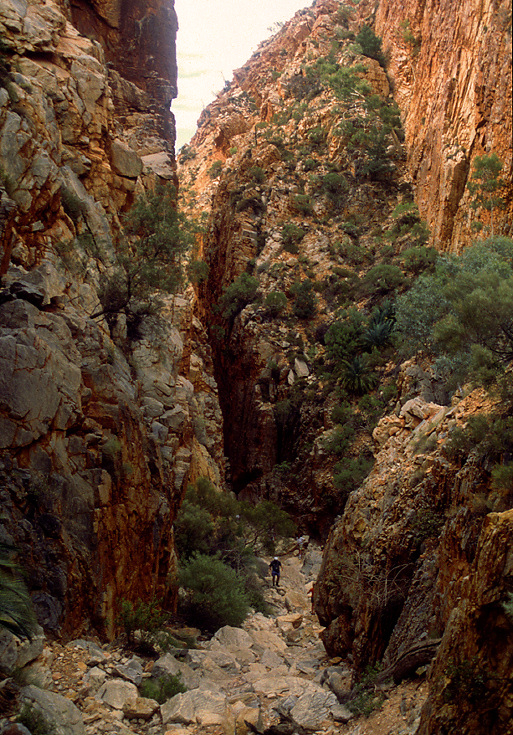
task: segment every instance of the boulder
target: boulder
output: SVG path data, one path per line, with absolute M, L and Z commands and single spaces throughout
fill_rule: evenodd
M 136 697 L 127 701 L 126 701 L 122 708 L 124 716 L 128 719 L 138 719 L 149 720 L 159 708 L 159 703 L 152 699 L 141 697 Z
M 199 687 L 200 677 L 189 664 L 178 660 L 168 652 L 156 661 L 152 669 L 152 677 L 158 677 L 162 675 L 179 676 L 188 690 Z
M 115 678 L 107 681 L 99 690 L 95 698 L 118 710 L 122 710 L 125 705 L 129 700 L 137 698 L 138 694 L 137 687 L 132 683 L 119 678 Z
M 308 599 L 306 594 L 302 590 L 296 589 L 291 589 L 286 592 L 284 603 L 288 611 L 297 611 L 304 610 L 308 608 Z
M 90 686 L 93 691 L 97 691 L 105 682 L 107 676 L 106 672 L 98 667 L 94 666 L 86 672 L 83 678 L 84 682 L 89 686 Z
M 243 629 L 230 626 L 224 626 L 217 631 L 213 637 L 211 643 L 212 645 L 216 642 L 221 646 L 229 650 L 237 650 L 250 648 L 253 642 L 251 636 Z
M 80 710 L 67 698 L 53 692 L 43 690 L 33 685 L 25 686 L 21 691 L 21 701 L 41 713 L 43 717 L 53 728 L 54 735 L 86 735 L 86 731 Z
M 113 168 L 119 175 L 130 178 L 137 178 L 142 172 L 143 168 L 143 164 L 137 153 L 119 139 L 115 139 L 111 144 L 111 163 Z
M 121 677 L 131 682 L 137 686 L 141 685 L 143 670 L 140 662 L 137 658 L 133 658 L 126 664 L 119 664 L 116 668 L 116 673 Z
M 20 639 L 6 629 L 0 629 L 0 667 L 8 672 L 22 668 L 35 659 L 41 654 L 43 650 L 45 637 L 42 629 L 38 626 L 37 631 L 31 640 L 27 639 Z
M 319 690 L 309 691 L 299 697 L 294 705 L 290 710 L 290 714 L 293 720 L 300 726 L 310 730 L 316 730 L 320 728 L 323 721 L 329 718 L 333 707 L 338 707 L 338 701 L 336 697 L 333 693 Z
M 205 726 L 222 725 L 229 711 L 227 696 L 219 692 L 197 690 L 177 694 L 161 706 L 162 721 L 164 726 L 171 723 L 192 724 L 199 724 Z
M 262 652 L 266 650 L 272 651 L 276 653 L 282 653 L 287 650 L 287 646 L 285 642 L 277 633 L 263 630 L 251 631 L 251 636 L 253 640 L 253 648 L 258 651 Z

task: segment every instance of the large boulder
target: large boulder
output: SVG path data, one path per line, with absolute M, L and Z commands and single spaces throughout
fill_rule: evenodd
M 187 725 L 196 723 L 203 726 L 222 725 L 229 713 L 230 709 L 226 695 L 220 692 L 196 690 L 178 694 L 161 706 L 161 710 L 163 725 L 178 723 Z
M 68 698 L 52 692 L 41 689 L 33 685 L 25 686 L 21 691 L 21 696 L 22 702 L 40 713 L 46 721 L 53 729 L 54 735 L 86 735 L 86 731 L 80 710 Z

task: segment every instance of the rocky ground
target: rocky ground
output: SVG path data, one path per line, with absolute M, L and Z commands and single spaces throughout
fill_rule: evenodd
M 392 689 L 365 694 L 367 706 L 383 701 L 368 717 L 355 715 L 341 703 L 351 690 L 351 671 L 346 661 L 328 658 L 319 638 L 321 627 L 311 611 L 309 593 L 320 561 L 319 551 L 310 550 L 303 561 L 293 554 L 282 557 L 283 573 L 279 588 L 268 587 L 266 595 L 275 612 L 270 618 L 258 613 L 251 615 L 241 629 L 225 626 L 208 641 L 199 641 L 197 648 L 187 650 L 173 649 L 156 660 L 135 655 L 116 645 L 102 645 L 92 640 L 75 640 L 65 645 L 47 641 L 40 656 L 19 673 L 26 683 L 20 698 L 43 712 L 47 719 L 56 723 L 58 735 L 93 735 L 98 732 L 115 735 L 192 735 L 203 732 L 219 735 L 269 731 L 269 735 L 303 735 L 307 732 L 348 735 L 406 735 L 415 732 L 426 691 L 423 679 L 408 682 Z M 188 690 L 159 705 L 156 701 L 139 696 L 138 687 L 145 678 L 155 678 L 163 673 L 179 674 Z M 0 720 L 1 735 L 27 734 L 25 730 L 11 727 L 15 715 Z

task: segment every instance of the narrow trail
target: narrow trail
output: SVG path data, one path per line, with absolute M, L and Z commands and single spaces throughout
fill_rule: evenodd
M 253 732 L 268 735 L 306 735 L 313 732 L 329 735 L 414 735 L 425 696 L 426 684 L 406 683 L 389 692 L 382 707 L 367 718 L 356 718 L 340 701 L 351 689 L 351 669 L 339 659 L 329 659 L 319 637 L 322 628 L 311 610 L 311 599 L 308 594 L 320 566 L 321 551 L 314 547 L 306 552 L 304 560 L 298 559 L 297 552 L 281 556 L 282 572 L 279 587 L 272 587 L 270 574 L 266 579 L 265 596 L 273 611 L 270 617 L 257 613 L 250 615 L 241 628 L 225 627 L 194 649 L 172 649 L 155 661 L 128 654 L 124 649 L 79 639 L 66 645 L 47 642 L 42 654 L 25 672 L 25 677 L 47 691 L 29 685 L 23 690 L 24 698 L 50 716 L 58 714 L 57 735 L 196 735 L 200 733 L 215 735 L 245 735 Z M 137 688 L 143 679 L 163 674 L 180 675 L 187 689 L 159 706 L 156 701 L 140 697 Z M 19 735 L 27 732 L 6 730 L 7 720 L 0 720 L 0 734 Z

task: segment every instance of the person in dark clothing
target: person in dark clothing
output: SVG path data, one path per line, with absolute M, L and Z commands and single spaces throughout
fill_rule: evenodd
M 275 557 L 270 563 L 269 568 L 271 572 L 272 578 L 272 586 L 279 586 L 280 577 L 281 571 L 281 567 L 282 565 L 278 558 L 279 557 Z

